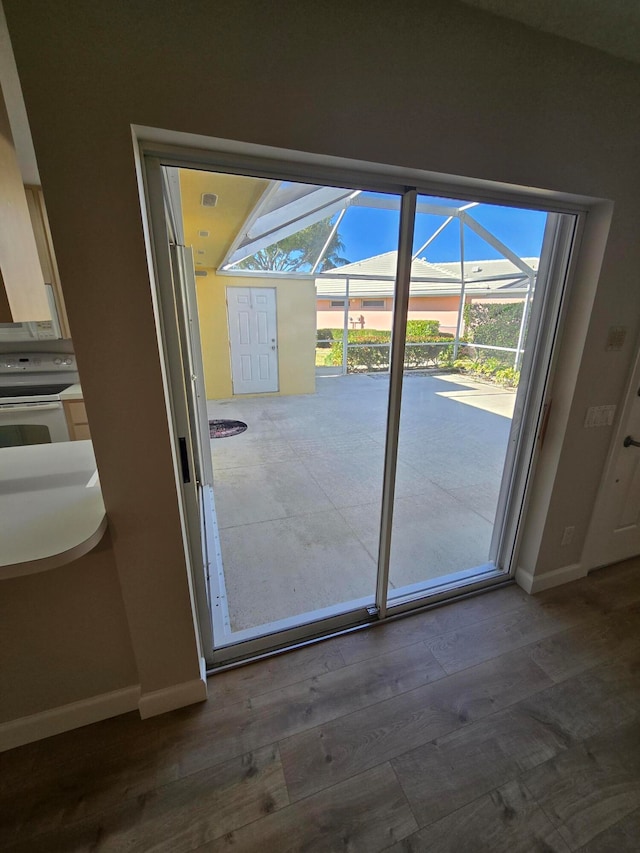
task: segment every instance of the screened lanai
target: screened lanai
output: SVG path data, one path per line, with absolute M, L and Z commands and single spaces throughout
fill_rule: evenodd
M 274 180 L 257 176 L 176 168 L 172 187 L 181 209 L 180 240 L 193 249 L 207 413 L 210 423 L 236 421 L 244 426 L 239 434 L 211 438 L 217 567 L 212 579 L 220 634 L 231 644 L 364 606 L 374 613 L 380 599 L 381 521 L 390 453 L 395 457 L 393 520 L 388 531 L 385 590 L 390 603 L 496 573 L 501 514 L 510 475 L 507 467 L 513 413 L 538 281 L 547 216 L 543 212 L 427 196 L 417 196 L 407 299 L 399 308 L 397 290 L 401 198 L 391 193 Z M 399 350 L 405 378 L 396 426 L 390 425 L 390 402 Z
M 391 251 L 349 262 L 332 254 L 333 243 L 348 221 L 347 216 L 358 210 L 399 211 L 400 199 L 378 193 L 273 181 L 268 185 L 220 263 L 219 272 L 242 274 L 248 271 L 266 276 L 298 273 L 314 276 L 317 299 L 317 327 L 341 327 L 342 351 L 342 373 L 348 372 L 349 364 L 358 360 L 348 354 L 364 344 L 349 338 L 349 330 L 369 328 L 391 330 L 398 252 Z M 524 338 L 540 257 L 521 257 L 473 214 L 482 204 L 427 197 L 417 203 L 417 233 L 412 255 L 410 317 L 419 320 L 443 318 L 439 330 L 452 337 L 452 342 L 433 340 L 429 358 L 420 366 L 437 365 L 439 351 L 447 348 L 454 361 L 459 355 L 461 343 L 471 343 L 465 329 L 465 305 L 476 303 L 521 304 L 517 335 L 499 344 L 473 339 L 473 355 L 497 353 L 517 370 L 522 360 Z M 318 223 L 327 224 L 323 236 L 301 257 L 295 254 L 295 237 Z M 457 244 L 449 260 L 428 260 L 430 246 L 455 232 Z M 389 363 L 390 342 L 377 344 L 381 363 Z M 278 260 L 270 250 L 286 243 L 289 255 Z M 409 356 L 423 343 L 406 341 Z M 419 359 L 409 357 L 407 367 L 420 363 Z M 485 249 L 478 254 L 479 242 Z

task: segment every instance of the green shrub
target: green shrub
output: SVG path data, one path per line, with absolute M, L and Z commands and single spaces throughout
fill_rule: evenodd
M 471 375 L 488 378 L 510 387 L 517 387 L 520 373 L 513 368 L 513 353 L 493 353 L 489 356 L 485 350 L 474 347 L 472 337 L 478 331 L 488 331 L 479 321 L 459 343 L 457 357 L 453 359 L 454 335 L 449 333 L 431 334 L 431 330 L 439 328 L 439 321 L 408 320 L 404 365 L 404 369 L 452 368 Z M 388 370 L 391 332 L 387 330 L 348 329 L 348 342 L 347 369 L 348 373 Z M 325 341 L 330 348 L 324 363 L 329 366 L 342 365 L 343 329 L 318 329 L 318 339 Z M 511 322 L 510 334 L 514 332 L 514 319 L 523 306 L 519 304 L 466 306 L 465 311 L 469 308 L 487 308 L 490 315 L 495 315 Z M 515 346 L 518 342 L 495 343 L 483 334 L 483 342 L 498 346 Z M 489 322 L 493 322 L 496 317 L 489 317 Z M 484 316 L 483 312 L 474 312 L 480 316 Z
M 327 357 L 326 362 L 329 365 L 340 365 L 342 362 L 342 349 L 343 351 L 342 341 L 338 341 L 334 340 L 331 345 L 331 350 Z
M 476 363 L 476 371 L 482 375 L 488 376 L 492 376 L 503 366 L 500 360 L 495 357 L 488 357 L 484 358 L 480 358 Z
M 467 372 L 472 372 L 475 367 L 475 362 L 471 359 L 467 357 L 463 356 L 453 361 L 453 366 L 455 369 Z
M 485 378 L 489 378 L 496 382 L 509 387 L 517 387 L 520 376 L 520 372 L 512 367 L 504 367 L 499 358 L 484 358 L 480 357 L 476 358 L 470 358 L 467 354 L 453 361 L 453 367 L 461 372 Z
M 363 338 L 367 338 L 371 336 L 380 336 L 380 338 L 387 341 L 390 340 L 391 333 L 390 330 L 362 329 L 350 329 L 348 331 L 348 341 L 357 341 Z M 343 328 L 333 328 L 321 330 L 330 334 L 330 339 L 337 341 L 342 341 L 343 337 Z
M 420 335 L 407 335 L 406 341 L 404 365 L 405 369 L 414 369 L 441 366 L 450 360 L 453 349 L 448 337 L 435 337 L 427 341 Z
M 483 344 L 492 346 L 517 347 L 524 303 L 520 301 L 507 303 L 469 303 L 464 307 L 465 335 L 471 343 Z M 513 353 L 504 352 L 492 356 L 503 367 L 513 366 Z
M 385 370 L 389 369 L 389 356 L 390 332 L 373 332 L 362 334 L 362 330 L 356 330 L 360 333 L 352 339 L 350 335 L 347 359 L 347 372 Z M 450 365 L 452 357 L 453 347 L 450 336 L 441 336 L 426 340 L 421 335 L 407 336 L 404 365 L 405 369 L 416 369 Z M 336 365 L 342 364 L 342 340 L 333 340 L 329 364 Z
M 386 335 L 376 333 L 367 335 L 360 335 L 356 339 L 358 346 L 348 346 L 347 357 L 347 369 L 349 373 L 358 370 L 368 371 L 389 369 L 390 333 Z M 342 346 L 340 345 L 341 357 L 342 355 Z
M 494 377 L 497 382 L 510 387 L 517 387 L 519 382 L 520 372 L 511 367 L 496 370 Z
M 389 369 L 389 345 L 391 338 L 391 331 L 385 330 L 348 329 L 348 344 L 358 344 L 363 346 L 348 346 L 347 367 L 348 372 Z M 333 334 L 330 357 L 327 361 L 328 365 L 336 366 L 342 364 L 343 354 L 343 329 L 332 330 Z
M 331 346 L 331 342 L 333 338 L 333 330 L 327 328 L 317 329 L 317 342 L 316 346 L 319 348 L 328 348 Z
M 406 328 L 407 338 L 421 336 L 422 341 L 439 336 L 440 334 L 439 328 L 440 324 L 438 320 L 407 320 L 407 330 Z
M 453 354 L 454 348 L 452 344 L 448 344 L 450 345 L 440 347 L 440 351 L 438 360 L 438 364 L 440 367 L 447 368 L 451 367 L 453 363 Z
M 374 338 L 381 342 L 389 342 L 391 338 L 391 330 L 382 330 L 368 329 L 349 329 L 348 334 L 348 342 L 368 342 L 369 340 Z M 342 330 L 339 337 L 342 338 Z

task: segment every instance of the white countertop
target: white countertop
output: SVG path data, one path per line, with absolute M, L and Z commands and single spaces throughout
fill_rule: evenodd
M 81 385 L 77 383 L 71 386 L 64 391 L 60 395 L 60 399 L 64 401 L 65 400 L 78 400 L 83 398 L 83 394 L 82 392 Z
M 0 579 L 45 571 L 70 562 L 84 555 L 100 541 L 107 527 L 107 522 L 91 440 L 16 447 L 0 448 Z

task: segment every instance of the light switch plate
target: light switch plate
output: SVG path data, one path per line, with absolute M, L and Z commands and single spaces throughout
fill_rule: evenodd
M 611 326 L 608 330 L 605 347 L 606 351 L 617 351 L 621 350 L 625 340 L 627 332 L 627 328 L 624 326 Z
M 612 425 L 616 409 L 616 405 L 606 405 L 602 406 L 597 406 L 589 407 L 587 411 L 584 426 L 586 428 L 611 426 Z

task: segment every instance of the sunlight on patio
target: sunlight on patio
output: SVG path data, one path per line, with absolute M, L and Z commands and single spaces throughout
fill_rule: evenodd
M 388 387 L 387 373 L 339 376 L 318 376 L 316 395 L 253 397 L 208 401 L 209 418 L 241 419 L 249 426 L 241 435 L 211 441 L 214 470 L 214 486 L 230 627 L 235 632 L 355 600 L 374 600 Z M 486 563 L 516 392 L 449 373 L 405 375 L 390 572 L 391 591 Z

